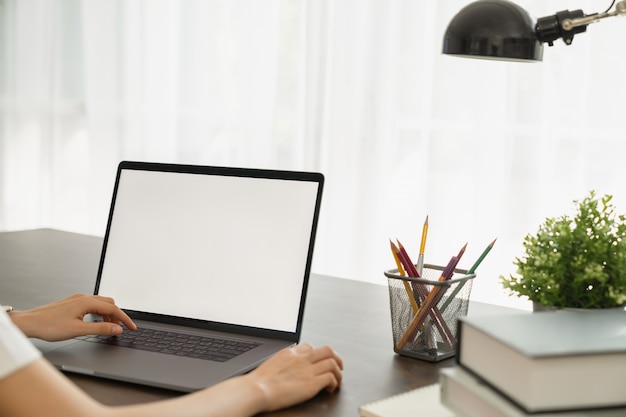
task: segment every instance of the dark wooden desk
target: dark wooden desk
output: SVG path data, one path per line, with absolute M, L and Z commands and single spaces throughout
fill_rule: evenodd
M 317 345 L 331 345 L 343 358 L 345 367 L 342 390 L 334 395 L 321 394 L 312 400 L 298 406 L 272 414 L 283 416 L 343 416 L 358 415 L 358 408 L 361 404 L 383 398 L 435 382 L 440 368 L 454 365 L 454 358 L 436 364 L 399 356 L 393 353 L 387 292 L 386 286 L 313 274 L 311 278 L 301 341 Z M 0 233 L 0 301 L 20 309 L 25 309 L 57 300 L 73 293 L 93 293 L 102 242 L 101 238 L 47 229 Z M 70 379 L 90 395 L 106 404 L 128 404 L 152 401 L 181 395 L 175 392 L 70 374 L 66 374 Z M 491 314 L 501 308 L 473 302 L 470 306 L 470 314 Z

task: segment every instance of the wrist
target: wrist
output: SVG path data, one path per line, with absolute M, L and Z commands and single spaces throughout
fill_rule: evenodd
M 252 411 L 255 413 L 271 411 L 269 394 L 265 386 L 256 376 L 254 372 L 240 376 L 237 378 L 244 386 L 243 390 L 247 393 L 247 397 L 250 401 L 249 405 L 252 407 Z
M 28 315 L 26 311 L 20 311 L 12 309 L 8 314 L 12 321 L 14 325 L 20 329 L 27 337 L 32 337 L 32 332 L 28 324 L 29 323 L 28 319 Z

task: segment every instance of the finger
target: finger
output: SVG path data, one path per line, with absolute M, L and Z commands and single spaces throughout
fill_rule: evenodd
M 104 296 L 97 295 L 93 297 L 101 301 L 108 303 L 114 306 L 115 308 L 114 310 L 117 314 L 106 316 L 106 321 L 115 322 L 122 322 L 127 327 L 132 330 L 136 330 L 137 326 L 127 314 L 116 305 L 113 298 Z
M 93 298 L 98 300 L 100 301 L 107 302 L 107 303 L 115 305 L 115 302 L 113 298 L 99 295 L 94 295 Z
M 324 390 L 328 392 L 328 393 L 332 393 L 339 389 L 340 389 L 341 383 L 341 378 L 338 378 L 337 375 L 333 374 L 326 374 L 322 376 L 324 378 L 323 387 L 324 385 Z
M 109 335 L 118 335 L 123 332 L 123 328 L 119 324 L 108 322 L 82 322 L 82 323 L 77 330 L 82 334 Z
M 327 359 L 332 359 L 336 363 L 337 363 L 340 369 L 343 369 L 343 362 L 341 358 L 333 349 L 328 346 L 324 346 L 316 349 L 313 349 L 310 354 L 311 356 L 311 360 L 313 363 L 326 360 Z
M 125 312 L 115 305 L 107 302 L 97 302 L 95 303 L 90 303 L 88 307 L 89 311 L 87 312 L 97 314 L 103 317 L 103 320 L 106 322 L 116 323 L 120 322 L 130 329 L 134 331 L 137 327 L 135 323 L 132 320 Z
M 87 297 L 85 294 L 79 293 L 75 293 L 77 294 L 73 294 L 65 298 L 65 300 L 72 300 L 80 298 Z
M 312 370 L 313 374 L 322 379 L 323 383 L 320 387 L 324 387 L 326 391 L 331 393 L 340 388 L 342 379 L 343 364 L 340 358 L 336 355 L 332 349 L 319 349 L 331 351 L 332 355 L 316 362 L 314 362 Z
M 337 369 L 336 372 L 326 374 L 329 379 L 329 381 L 326 386 L 326 390 L 331 393 L 341 388 L 342 376 L 342 375 L 341 371 Z
M 107 322 L 115 323 L 120 324 L 122 324 L 122 322 L 114 317 L 110 316 L 102 316 L 102 321 Z
M 313 365 L 313 370 L 314 374 L 322 375 L 321 374 L 331 373 L 335 375 L 340 379 L 342 371 L 341 364 L 337 362 L 334 358 L 328 358 L 318 362 Z
M 309 352 L 313 350 L 313 348 L 310 344 L 304 343 L 303 344 L 299 344 L 294 347 L 293 348 L 294 351 L 298 353 L 304 353 Z

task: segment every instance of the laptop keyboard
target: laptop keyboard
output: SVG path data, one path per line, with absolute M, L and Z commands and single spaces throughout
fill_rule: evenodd
M 104 336 L 94 335 L 79 337 L 79 339 L 98 343 L 132 348 L 214 361 L 224 362 L 235 357 L 260 345 L 259 343 L 218 338 L 195 334 L 179 333 L 147 328 L 139 328 L 134 331 L 126 330 L 119 336 Z

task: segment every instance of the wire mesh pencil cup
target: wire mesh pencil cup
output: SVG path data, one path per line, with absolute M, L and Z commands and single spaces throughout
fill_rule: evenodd
M 454 356 L 458 346 L 456 341 L 458 318 L 467 314 L 474 274 L 467 274 L 467 270 L 457 269 L 449 280 L 438 281 L 445 267 L 425 264 L 421 278 L 401 277 L 396 269 L 385 271 L 388 283 L 394 350 L 398 354 L 428 361 L 435 362 Z M 430 293 L 433 303 L 429 309 L 426 301 Z

